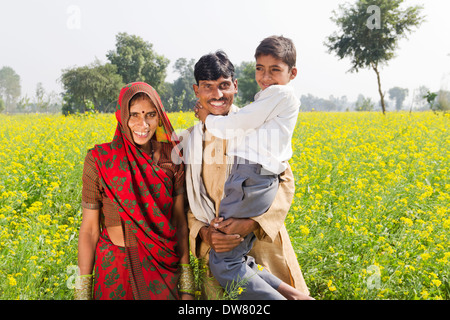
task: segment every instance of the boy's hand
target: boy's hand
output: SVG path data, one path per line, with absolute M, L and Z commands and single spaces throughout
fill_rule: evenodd
M 199 101 L 198 100 L 194 108 L 195 115 L 201 122 L 205 123 L 206 118 L 210 113 L 207 109 L 203 108 L 203 107 Z

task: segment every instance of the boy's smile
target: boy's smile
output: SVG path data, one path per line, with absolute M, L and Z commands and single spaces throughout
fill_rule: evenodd
M 262 91 L 272 85 L 285 85 L 295 78 L 297 74 L 297 68 L 295 67 L 289 70 L 289 66 L 284 62 L 280 59 L 275 58 L 271 55 L 260 55 L 256 60 L 256 64 L 255 79 Z

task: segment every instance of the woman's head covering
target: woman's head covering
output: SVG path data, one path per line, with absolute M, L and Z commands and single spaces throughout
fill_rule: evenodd
M 129 103 L 133 96 L 142 91 L 148 95 L 158 111 L 160 123 L 156 132 L 152 139 L 162 142 L 171 142 L 176 147 L 172 126 L 165 112 L 158 94 L 149 84 L 138 82 L 129 84 L 123 88 L 120 93 L 115 114 L 118 122 L 113 142 L 95 146 L 92 152 L 106 194 L 118 208 L 124 230 L 124 238 L 130 272 L 130 279 L 135 299 L 169 299 L 177 297 L 176 283 L 179 258 L 176 252 L 176 229 L 171 223 L 173 203 L 173 182 L 152 158 L 152 156 L 142 151 L 134 142 L 128 125 L 129 113 Z
M 171 142 L 174 135 L 175 137 L 173 128 L 167 116 L 160 98 L 156 90 L 147 83 L 139 82 L 135 82 L 127 85 L 121 89 L 118 100 L 115 114 L 121 130 L 123 134 L 132 144 L 136 146 L 133 140 L 128 124 L 128 120 L 130 116 L 129 107 L 130 109 L 129 103 L 134 96 L 139 93 L 144 93 L 148 95 L 158 112 L 160 123 L 156 131 L 156 135 L 152 139 L 162 142 Z

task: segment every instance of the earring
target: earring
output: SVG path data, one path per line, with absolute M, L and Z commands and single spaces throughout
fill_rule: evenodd
M 159 123 L 158 126 L 161 127 L 162 127 L 162 121 L 163 120 L 159 119 Z

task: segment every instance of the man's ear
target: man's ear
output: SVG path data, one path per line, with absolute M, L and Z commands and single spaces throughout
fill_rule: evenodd
M 193 84 L 193 89 L 196 97 L 198 98 L 198 85 L 197 84 Z
M 294 80 L 296 77 L 298 73 L 298 69 L 295 67 L 293 67 L 290 72 L 291 72 L 290 79 L 290 80 Z
M 236 92 L 235 94 L 239 93 L 238 92 L 238 81 L 236 78 L 234 81 L 234 84 Z

